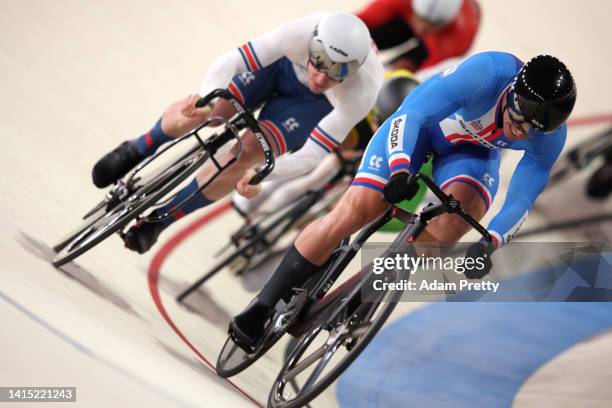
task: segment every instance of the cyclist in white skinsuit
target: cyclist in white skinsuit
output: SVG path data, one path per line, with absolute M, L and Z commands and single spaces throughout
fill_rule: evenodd
M 331 151 L 341 143 L 354 125 L 367 115 L 373 105 L 383 81 L 384 68 L 375 53 L 369 33 L 364 23 L 353 15 L 345 13 L 318 13 L 288 22 L 274 30 L 250 41 L 218 58 L 210 67 L 199 92 L 171 105 L 151 130 L 137 139 L 125 142 L 101 159 L 93 169 L 93 181 L 99 187 L 110 185 L 122 177 L 144 158 L 154 153 L 159 146 L 173 138 L 183 135 L 205 122 L 210 115 L 230 117 L 235 113 L 227 101 L 219 100 L 212 111 L 208 108 L 195 108 L 196 101 L 216 88 L 227 88 L 251 110 L 262 107 L 258 120 L 277 157 L 304 145 L 296 154 L 278 159 L 275 171 L 269 176 L 270 180 L 294 177 L 310 171 Z M 257 188 L 248 185 L 248 170 L 263 161 L 263 151 L 252 132 L 246 131 L 242 137 L 242 152 L 235 163 L 227 169 L 200 193 L 198 191 L 217 171 L 213 164 L 205 165 L 197 177 L 170 202 L 155 212 L 172 214 L 162 222 L 141 222 L 127 232 L 125 239 L 127 247 L 141 253 L 147 251 L 156 241 L 163 229 L 184 215 L 211 204 L 230 193 L 236 186 L 242 194 L 251 195 L 257 193 Z M 179 209 L 176 205 L 196 192 L 195 198 Z M 226 162 L 239 152 L 235 146 L 228 155 L 219 161 Z

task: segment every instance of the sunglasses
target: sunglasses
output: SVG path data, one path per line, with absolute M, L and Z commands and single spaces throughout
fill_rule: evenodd
M 508 106 L 507 105 L 507 109 L 509 114 L 509 118 L 512 124 L 517 127 L 526 134 L 528 133 L 531 128 L 530 124 L 526 121 L 523 115 L 518 112 L 515 111 L 512 107 Z
M 308 62 L 312 65 L 315 70 L 320 73 L 325 74 L 328 79 L 334 81 L 339 82 L 344 79 L 336 76 L 332 74 L 333 69 L 327 64 L 323 61 L 317 59 L 313 57 L 310 57 Z
M 331 80 L 339 82 L 358 70 L 360 65 L 357 61 L 341 62 L 334 62 L 327 54 L 322 43 L 317 40 L 311 40 L 309 47 L 309 62 L 314 67 L 317 72 L 323 73 Z
M 525 118 L 523 114 L 517 109 L 519 108 L 514 91 L 514 87 L 512 87 L 509 92 L 507 96 L 506 103 L 506 108 L 509 114 L 509 118 L 512 124 L 526 134 L 528 134 L 529 130 L 532 129 L 531 125 Z

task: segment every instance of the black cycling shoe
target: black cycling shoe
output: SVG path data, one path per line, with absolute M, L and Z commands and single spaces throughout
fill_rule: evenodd
M 265 324 L 273 308 L 263 303 L 256 297 L 242 312 L 231 319 L 229 327 L 229 332 L 231 337 L 238 346 L 248 353 L 252 353 L 263 336 L 265 329 Z
M 139 223 L 131 227 L 123 237 L 126 248 L 142 254 L 148 251 L 155 243 L 158 237 L 163 230 L 165 228 L 161 222 L 139 222 Z
M 94 166 L 92 172 L 93 183 L 99 188 L 104 188 L 114 183 L 120 179 L 145 158 L 137 151 L 135 143 L 130 141 L 125 141 L 116 148 L 101 158 Z

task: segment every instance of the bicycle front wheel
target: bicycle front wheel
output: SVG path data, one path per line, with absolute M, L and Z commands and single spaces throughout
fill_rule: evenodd
M 296 320 L 308 302 L 308 297 L 306 291 L 301 291 L 294 295 L 287 305 L 279 303 L 268 325 L 262 340 L 252 352 L 247 352 L 237 346 L 229 335 L 219 355 L 216 367 L 217 374 L 224 378 L 232 376 L 242 371 L 251 365 L 267 352 L 285 334 L 287 330 Z
M 135 191 L 122 202 L 99 217 L 93 217 L 93 222 L 86 222 L 82 230 L 75 233 L 70 241 L 56 246 L 59 251 L 51 263 L 57 267 L 66 264 L 84 253 L 112 234 L 124 228 L 128 223 L 162 198 L 198 169 L 210 157 L 208 153 L 197 146 L 180 159 L 143 180 L 138 181 Z
M 321 316 L 301 337 L 290 353 L 274 383 L 269 395 L 268 406 L 274 408 L 294 408 L 306 405 L 334 382 L 365 348 L 380 329 L 393 311 L 402 293 L 401 291 L 387 291 L 378 293 L 375 298 L 364 302 L 361 298 L 360 289 L 352 297 L 347 297 L 349 293 L 354 293 L 355 286 L 363 287 L 372 283 L 369 278 L 364 281 L 359 281 L 345 289 L 346 296 L 340 296 L 336 304 L 326 309 Z M 384 279 L 389 282 L 403 280 L 404 271 L 395 271 Z

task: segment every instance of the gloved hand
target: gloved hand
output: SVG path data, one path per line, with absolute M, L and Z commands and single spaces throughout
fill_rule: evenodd
M 383 193 L 385 201 L 394 204 L 402 201 L 411 199 L 419 191 L 419 184 L 415 181 L 408 184 L 409 173 L 403 172 L 399 172 L 392 176 L 383 189 Z
M 470 263 L 470 267 L 464 264 L 465 270 L 464 275 L 470 279 L 481 279 L 489 273 L 493 265 L 491 259 L 491 255 L 494 249 L 493 244 L 485 242 L 476 242 L 469 246 L 466 252 L 466 259 L 471 257 L 474 261 Z M 483 258 L 480 262 L 477 258 Z

